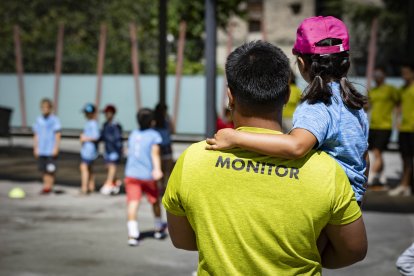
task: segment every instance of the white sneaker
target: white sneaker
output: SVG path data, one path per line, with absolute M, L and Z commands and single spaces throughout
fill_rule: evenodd
M 389 191 L 388 194 L 390 196 L 411 196 L 411 188 L 408 186 L 403 186 L 401 185 Z
M 113 186 L 110 190 L 110 194 L 112 195 L 116 195 L 120 193 L 120 186 Z
M 112 188 L 107 186 L 108 185 L 103 185 L 100 190 L 100 193 L 104 195 L 110 195 Z
M 131 246 L 138 246 L 139 244 L 138 239 L 136 238 L 129 238 L 128 241 L 128 245 Z

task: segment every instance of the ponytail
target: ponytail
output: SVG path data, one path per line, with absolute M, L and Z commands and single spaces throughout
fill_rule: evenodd
M 317 102 L 324 102 L 327 106 L 331 104 L 332 91 L 329 82 L 338 82 L 340 85 L 340 94 L 343 101 L 347 107 L 354 109 L 362 109 L 367 102 L 367 98 L 358 92 L 354 86 L 349 81 L 346 76 L 350 66 L 349 55 L 348 51 L 338 53 L 318 55 L 320 54 L 304 54 L 300 55 L 304 61 L 305 65 L 308 69 L 311 81 L 307 87 L 306 87 L 301 100 L 302 102 L 306 101 L 310 104 L 314 104 Z

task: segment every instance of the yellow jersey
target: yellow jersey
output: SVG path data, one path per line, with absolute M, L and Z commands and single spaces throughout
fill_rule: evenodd
M 346 175 L 338 163 L 324 152 L 313 151 L 303 158 L 296 160 L 287 160 L 266 156 L 240 149 L 234 149 L 227 151 L 206 151 L 206 142 L 199 142 L 189 147 L 178 159 L 168 183 L 163 199 L 163 204 L 168 212 L 177 216 L 186 216 L 196 235 L 196 240 L 199 253 L 198 275 L 321 275 L 321 260 L 316 243 L 322 229 L 328 224 L 341 225 L 351 223 L 360 217 L 361 213 Z M 238 130 L 260 133 L 280 134 L 280 132 L 257 128 L 243 127 Z
M 392 113 L 397 104 L 399 100 L 399 94 L 397 89 L 389 84 L 384 84 L 371 90 L 368 94 L 369 102 L 371 106 L 371 110 L 370 129 L 387 130 L 392 130 Z
M 301 90 L 294 84 L 290 84 L 290 95 L 288 103 L 286 105 L 283 110 L 283 118 L 292 118 L 295 110 L 297 106 L 299 103 L 301 96 Z
M 411 85 L 401 90 L 400 94 L 401 108 L 401 114 L 402 118 L 401 120 L 400 131 L 403 132 L 414 132 L 414 84 Z

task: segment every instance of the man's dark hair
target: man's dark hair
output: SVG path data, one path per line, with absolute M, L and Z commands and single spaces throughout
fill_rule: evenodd
M 148 108 L 143 108 L 139 110 L 136 117 L 137 117 L 137 121 L 140 126 L 140 130 L 144 130 L 148 129 L 152 127 L 152 123 L 154 119 L 154 114 L 152 110 Z
M 241 112 L 245 113 L 245 115 L 254 115 L 258 116 L 267 114 L 274 111 L 279 107 L 283 106 L 287 94 L 289 90 L 288 84 L 290 73 L 289 61 L 285 54 L 277 47 L 267 42 L 261 41 L 253 41 L 244 44 L 236 49 L 228 56 L 225 68 L 228 85 L 236 101 L 242 108 Z

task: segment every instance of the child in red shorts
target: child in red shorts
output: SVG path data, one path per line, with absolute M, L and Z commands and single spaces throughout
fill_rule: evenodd
M 161 219 L 160 203 L 158 197 L 158 190 L 156 182 L 161 179 L 163 175 L 161 169 L 160 144 L 162 139 L 158 132 L 152 129 L 155 123 L 152 110 L 144 108 L 140 110 L 137 115 L 137 120 L 141 129 L 132 131 L 128 140 L 128 153 L 125 171 L 125 181 L 127 197 L 128 229 L 128 245 L 133 246 L 138 245 L 139 229 L 137 218 L 138 207 L 143 193 L 145 193 L 148 200 L 152 205 L 155 218 L 155 227 L 154 238 L 161 239 L 165 237 L 165 227 Z

